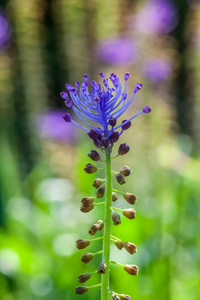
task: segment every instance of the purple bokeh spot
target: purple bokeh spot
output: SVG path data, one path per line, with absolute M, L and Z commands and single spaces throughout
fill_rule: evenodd
M 159 59 L 155 58 L 150 60 L 145 63 L 144 64 L 143 69 L 143 73 L 146 78 L 153 82 L 160 82 L 165 80 L 171 75 L 172 71 L 172 67 L 170 63 L 167 60 L 163 59 Z
M 136 29 L 142 32 L 147 33 L 154 33 L 159 34 L 168 33 L 173 30 L 176 26 L 178 22 L 178 18 L 177 11 L 175 6 L 171 0 L 148 0 L 144 5 L 138 12 L 135 18 L 136 20 Z
M 107 39 L 100 42 L 96 50 L 96 55 L 98 59 L 108 64 L 113 64 L 117 65 L 128 64 L 133 63 L 136 59 L 136 47 L 133 42 L 130 39 L 122 37 L 121 38 L 117 38 Z
M 50 111 L 42 114 L 38 117 L 37 122 L 37 127 L 39 135 L 43 138 L 56 140 L 65 143 L 69 143 L 69 144 L 73 143 L 76 139 L 76 130 L 75 126 L 71 123 L 67 123 L 63 121 L 62 115 L 63 117 L 63 111 L 56 110 L 54 111 Z
M 0 9 L 0 51 L 6 51 L 10 44 L 11 34 L 11 28 L 9 23 L 2 9 Z

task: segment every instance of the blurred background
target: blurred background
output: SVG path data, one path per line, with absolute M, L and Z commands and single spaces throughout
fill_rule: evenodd
M 95 0 L 0 0 L 0 7 L 0 192 L 0 300 L 71 300 L 79 298 L 74 292 L 79 274 L 96 270 L 100 262 L 99 256 L 87 265 L 80 262 L 81 251 L 75 249 L 75 241 L 79 238 L 89 238 L 88 228 L 102 217 L 103 212 L 96 209 L 86 215 L 79 211 L 81 197 L 96 194 L 92 185 L 95 175 L 88 175 L 83 171 L 84 165 L 90 161 L 86 154 L 95 147 L 85 133 L 63 121 L 62 113 L 67 111 L 59 94 L 64 89 L 67 82 L 73 85 L 76 80 L 82 81 L 84 72 L 101 84 L 100 72 L 110 75 L 114 71 L 123 82 L 124 72 L 130 72 L 127 94 L 131 95 L 136 82 L 143 82 L 143 88 L 136 96 L 124 118 L 130 117 L 147 105 L 151 106 L 152 114 L 140 116 L 133 121 L 131 129 L 125 132 L 115 147 L 114 154 L 120 143 L 128 143 L 131 149 L 127 156 L 113 160 L 113 169 L 117 171 L 124 165 L 129 165 L 133 172 L 121 190 L 135 193 L 138 198 L 136 206 L 137 218 L 131 221 L 122 217 L 122 224 L 113 229 L 113 234 L 137 245 L 139 250 L 133 257 L 113 246 L 112 259 L 127 264 L 137 264 L 140 269 L 139 275 L 133 278 L 118 267 L 111 267 L 111 288 L 118 293 L 129 294 L 133 299 L 194 300 L 200 299 L 200 236 L 199 232 L 200 162 L 199 150 L 200 146 L 200 2 L 193 0 Z M 95 289 L 79 297 L 84 300 L 100 299 L 99 289 Z M 120 196 L 116 206 L 123 208 L 129 208 Z M 99 283 L 100 277 L 94 276 L 87 285 Z M 90 251 L 102 248 L 100 243 L 91 246 Z

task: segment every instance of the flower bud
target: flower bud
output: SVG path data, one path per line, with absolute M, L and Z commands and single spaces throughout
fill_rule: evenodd
M 94 201 L 94 197 L 85 197 L 87 198 L 83 198 L 81 201 L 82 207 L 89 207 L 93 205 Z
M 121 172 L 119 173 L 125 176 L 129 176 L 131 172 L 130 168 L 127 166 L 125 166 L 121 168 L 119 172 Z
M 79 249 L 83 249 L 87 247 L 89 244 L 90 246 L 90 241 L 86 239 L 78 239 L 76 242 L 76 247 Z
M 131 254 L 133 254 L 137 252 L 137 246 L 135 244 L 127 242 L 124 242 L 123 245 L 126 250 Z
M 99 187 L 96 193 L 96 197 L 98 198 L 102 198 L 104 196 L 105 192 L 105 185 L 103 185 Z
M 124 247 L 122 242 L 116 241 L 118 242 L 115 242 L 116 247 L 120 250 Z
M 121 294 L 120 297 L 121 300 L 131 300 L 131 297 L 128 295 Z
M 91 150 L 89 154 L 88 152 L 88 156 L 94 161 L 99 161 L 100 160 L 100 156 L 96 150 Z
M 67 122 L 71 122 L 71 117 L 69 113 L 66 113 L 62 116 L 66 123 Z
M 131 125 L 131 121 L 124 120 L 122 121 L 122 124 L 124 124 L 124 125 L 121 126 L 123 130 L 126 130 L 130 128 Z M 124 123 L 125 123 L 125 124 Z
M 109 125 L 113 127 L 115 126 L 117 122 L 116 118 L 112 117 L 109 119 Z
M 118 150 L 118 154 L 121 155 L 123 155 L 127 153 L 130 149 L 129 145 L 128 145 L 125 143 L 124 143 L 120 145 Z
M 117 202 L 115 201 L 119 198 L 117 198 L 117 194 L 113 192 L 112 193 L 112 201 L 115 202 Z
M 106 268 L 106 264 L 107 263 L 103 262 L 102 263 L 101 262 L 97 271 L 98 274 L 105 274 Z
M 98 220 L 97 224 L 99 224 L 100 225 L 99 230 L 100 231 L 104 228 L 104 224 L 103 220 Z
M 118 141 L 116 140 L 118 140 L 120 135 L 119 132 L 114 132 L 110 135 L 109 139 L 112 144 L 116 142 Z
M 139 270 L 139 268 L 135 265 L 125 265 L 124 268 L 125 271 L 131 275 L 137 275 Z
M 88 291 L 88 287 L 86 286 L 79 286 L 81 287 L 76 287 L 75 289 L 75 293 L 78 294 L 82 294 Z
M 143 109 L 143 113 L 150 113 L 151 112 L 151 108 L 149 106 L 145 106 Z
M 93 165 L 89 163 L 87 165 L 86 163 L 85 169 L 84 167 L 85 172 L 89 174 L 94 173 L 97 171 L 97 168 Z
M 106 149 L 109 147 L 109 139 L 107 138 L 102 138 L 102 141 L 101 142 L 103 147 Z
M 133 194 L 127 193 L 126 192 L 123 196 L 126 201 L 130 204 L 134 205 L 137 200 L 137 197 Z
M 120 297 L 113 293 L 112 295 L 112 299 L 115 300 L 120 300 Z
M 81 206 L 80 211 L 84 213 L 87 213 L 91 211 L 94 207 L 92 204 L 91 206 L 85 207 L 86 206 Z
M 84 263 L 89 263 L 93 258 L 93 254 L 91 253 L 83 253 L 83 255 L 81 257 L 81 261 Z
M 124 175 L 120 174 L 122 173 L 117 173 L 115 176 L 118 183 L 121 185 L 125 184 L 126 181 Z
M 135 217 L 136 211 L 134 209 L 130 208 L 131 209 L 124 209 L 123 214 L 123 215 L 129 219 L 134 219 Z
M 100 225 L 97 223 L 96 223 L 92 225 L 88 232 L 90 235 L 95 235 L 95 234 L 99 229 Z
M 102 179 L 98 178 L 97 178 L 94 180 L 93 187 L 98 188 L 102 185 L 103 181 Z
M 113 224 L 117 226 L 120 224 L 121 224 L 120 215 L 118 213 L 114 212 L 114 214 L 113 212 L 111 216 L 112 218 Z
M 89 274 L 81 274 L 80 276 L 79 274 L 78 281 L 79 283 L 83 283 L 90 279 L 91 277 L 91 275 Z

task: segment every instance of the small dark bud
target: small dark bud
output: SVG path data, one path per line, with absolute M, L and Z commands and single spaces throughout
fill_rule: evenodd
M 78 282 L 80 283 L 84 283 L 85 282 L 91 278 L 91 275 L 89 274 L 81 274 L 78 278 Z
M 81 261 L 84 263 L 89 263 L 93 258 L 93 254 L 91 253 L 83 253 L 83 255 L 81 257 Z
M 87 213 L 91 211 L 94 207 L 93 205 L 87 207 L 81 206 L 80 211 L 84 213 Z
M 107 263 L 103 262 L 102 263 L 101 262 L 97 271 L 98 274 L 105 274 L 106 268 L 106 264 Z
M 117 194 L 113 192 L 112 193 L 112 201 L 115 202 L 117 202 L 115 201 L 119 198 L 117 198 Z
M 94 161 L 99 161 L 100 160 L 100 156 L 97 151 L 93 150 L 91 150 L 89 154 L 88 152 L 88 156 Z
M 134 205 L 137 200 L 137 197 L 133 194 L 127 193 L 126 192 L 123 196 L 126 201 L 130 204 Z
M 71 117 L 69 113 L 65 113 L 63 116 L 63 118 L 65 121 L 66 122 L 71 122 Z
M 126 250 L 131 254 L 133 254 L 137 252 L 137 246 L 135 244 L 127 242 L 124 242 L 123 245 Z
M 87 165 L 86 163 L 85 169 L 84 167 L 85 172 L 89 174 L 94 173 L 97 171 L 97 168 L 93 165 L 89 163 Z
M 114 132 L 110 135 L 109 139 L 112 144 L 116 142 L 118 141 L 116 140 L 118 140 L 120 135 L 119 132 Z
M 126 181 L 124 175 L 120 174 L 122 173 L 117 173 L 115 176 L 118 183 L 121 185 L 125 184 Z
M 150 113 L 151 112 L 151 108 L 149 106 L 145 106 L 143 109 L 143 113 Z
M 114 214 L 113 212 L 111 216 L 112 218 L 113 224 L 117 226 L 120 224 L 121 224 L 120 215 L 118 213 L 114 212 Z
M 93 140 L 97 140 L 98 139 L 98 135 L 97 131 L 96 131 L 92 129 L 88 132 L 88 136 Z
M 98 178 L 97 178 L 94 180 L 93 187 L 98 188 L 102 185 L 103 181 L 102 179 Z
M 139 270 L 139 268 L 135 265 L 125 265 L 124 268 L 125 271 L 131 275 L 137 275 Z
M 101 142 L 103 147 L 106 149 L 109 147 L 109 139 L 107 138 L 102 138 L 102 141 Z
M 83 249 L 87 247 L 89 244 L 90 246 L 90 241 L 86 239 L 78 239 L 76 242 L 76 247 L 79 249 Z
M 121 300 L 131 300 L 131 297 L 128 295 L 121 294 L 120 297 Z
M 116 241 L 118 242 L 115 242 L 116 247 L 120 250 L 124 247 L 122 242 Z
M 75 289 L 75 293 L 78 294 L 82 294 L 88 291 L 88 287 L 86 286 L 79 286 L 81 287 L 76 287 Z
M 136 211 L 134 209 L 130 208 L 131 209 L 124 209 L 123 214 L 123 215 L 129 219 L 135 219 L 136 215 Z
M 88 198 L 84 198 L 81 200 L 82 206 L 83 207 L 91 207 L 93 205 L 94 201 L 94 197 L 86 197 Z
M 95 235 L 96 233 L 99 229 L 100 225 L 97 223 L 96 223 L 92 225 L 88 232 L 90 235 Z
M 124 120 L 122 121 L 122 124 L 124 124 L 124 125 L 121 126 L 123 130 L 126 130 L 130 128 L 131 125 L 131 121 Z M 125 123 L 125 124 L 124 123 Z
M 129 176 L 131 172 L 130 168 L 127 166 L 125 166 L 121 168 L 119 172 L 121 172 L 119 173 L 125 176 Z
M 109 120 L 109 125 L 113 127 L 115 126 L 117 122 L 116 118 L 111 117 Z
M 118 154 L 121 155 L 123 155 L 127 153 L 130 149 L 129 145 L 128 145 L 125 143 L 124 143 L 120 145 L 118 150 Z
M 115 294 L 112 294 L 112 299 L 115 300 L 120 300 L 120 297 Z
M 98 198 L 102 198 L 104 196 L 105 192 L 105 185 L 103 185 L 99 187 L 96 193 L 96 197 Z
M 99 230 L 100 231 L 104 228 L 104 224 L 103 220 L 98 220 L 98 222 L 96 222 L 100 225 Z

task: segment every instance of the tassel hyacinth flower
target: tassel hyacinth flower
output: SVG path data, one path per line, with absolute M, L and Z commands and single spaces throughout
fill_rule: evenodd
M 125 86 L 123 92 L 120 81 L 116 74 L 112 73 L 108 80 L 102 72 L 100 75 L 103 79 L 103 87 L 94 80 L 89 83 L 87 74 L 84 75 L 84 81 L 80 87 L 80 91 L 78 92 L 79 82 L 76 82 L 74 87 L 69 84 L 65 84 L 68 92 L 61 92 L 60 95 L 65 101 L 65 105 L 73 110 L 84 125 L 75 122 L 69 113 L 64 113 L 63 118 L 66 122 L 70 122 L 85 130 L 93 142 L 95 146 L 100 149 L 105 157 L 102 160 L 100 155 L 96 150 L 92 150 L 88 155 L 94 162 L 101 162 L 106 164 L 105 169 L 106 179 L 96 178 L 92 186 L 96 189 L 96 196 L 90 196 L 81 200 L 81 206 L 80 210 L 85 213 L 89 212 L 99 205 L 104 205 L 104 217 L 91 226 L 88 233 L 93 236 L 98 232 L 103 232 L 102 236 L 92 239 L 80 239 L 76 241 L 76 248 L 81 249 L 88 247 L 93 241 L 102 240 L 102 249 L 95 253 L 82 253 L 81 261 L 85 263 L 89 263 L 95 255 L 102 254 L 102 258 L 98 269 L 90 274 L 81 274 L 78 278 L 79 283 L 83 283 L 87 281 L 94 275 L 101 274 L 101 283 L 90 286 L 80 286 L 75 289 L 76 294 L 82 294 L 89 291 L 92 288 L 101 287 L 101 300 L 108 300 L 110 296 L 113 299 L 131 299 L 129 295 L 119 294 L 111 290 L 109 285 L 110 265 L 114 264 L 118 265 L 131 275 L 137 275 L 139 268 L 135 265 L 123 265 L 110 259 L 110 246 L 113 242 L 119 250 L 126 249 L 131 255 L 137 252 L 137 246 L 131 242 L 123 241 L 116 237 L 111 235 L 113 225 L 119 226 L 121 224 L 120 213 L 131 220 L 135 218 L 136 212 L 132 207 L 122 210 L 115 207 L 111 204 L 116 202 L 119 194 L 123 195 L 124 200 L 130 205 L 134 205 L 137 199 L 135 195 L 130 193 L 124 193 L 113 188 L 112 183 L 112 175 L 116 180 L 116 184 L 123 185 L 126 181 L 126 177 L 131 174 L 131 169 L 127 166 L 122 167 L 118 172 L 114 172 L 111 168 L 111 160 L 121 155 L 125 155 L 130 149 L 129 145 L 123 143 L 119 146 L 117 155 L 111 156 L 114 143 L 116 143 L 123 132 L 131 127 L 131 121 L 135 118 L 143 113 L 148 113 L 152 110 L 149 106 L 145 106 L 142 110 L 127 120 L 118 120 L 128 108 L 131 103 L 134 96 L 142 87 L 142 83 L 137 83 L 134 88 L 132 96 L 127 99 L 127 82 L 129 78 L 129 73 L 124 74 Z M 105 168 L 99 168 L 89 162 L 84 169 L 87 174 L 95 173 Z M 101 199 L 105 197 L 105 201 Z

